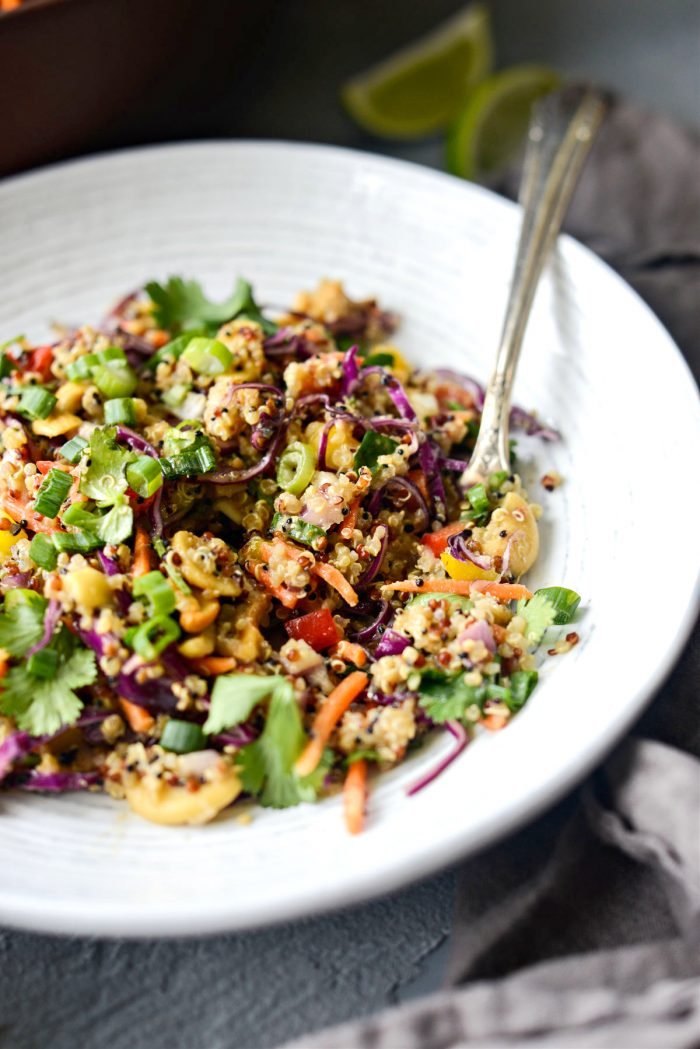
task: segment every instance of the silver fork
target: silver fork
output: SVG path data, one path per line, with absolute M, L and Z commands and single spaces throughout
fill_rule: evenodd
M 570 87 L 545 98 L 535 107 L 528 134 L 528 143 L 520 191 L 520 201 L 524 211 L 507 308 L 493 373 L 486 390 L 479 433 L 469 465 L 461 477 L 462 485 L 466 487 L 484 480 L 492 473 L 510 469 L 509 444 L 509 421 L 512 387 L 524 335 L 538 281 L 560 228 L 587 155 L 607 109 L 605 98 L 600 92 L 588 87 Z

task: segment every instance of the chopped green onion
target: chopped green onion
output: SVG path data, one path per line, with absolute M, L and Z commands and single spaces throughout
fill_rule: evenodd
M 94 355 L 96 358 L 96 364 L 103 365 L 113 362 L 127 363 L 127 358 L 124 350 L 120 347 L 114 346 L 110 346 Z
M 180 358 L 185 362 L 196 372 L 208 376 L 216 376 L 222 374 L 232 364 L 233 356 L 226 346 L 218 340 L 201 337 L 196 337 L 191 340 Z
M 150 615 L 167 615 L 174 611 L 176 602 L 173 590 L 164 577 L 159 571 L 154 570 L 140 577 L 134 582 L 133 593 L 135 597 L 144 597 L 148 600 Z
M 59 449 L 59 454 L 73 465 L 78 462 L 84 450 L 88 445 L 89 442 L 80 436 L 75 436 Z
M 182 404 L 191 390 L 191 385 L 186 383 L 177 383 L 161 394 L 161 399 L 168 407 L 177 408 Z
M 90 378 L 92 369 L 98 362 L 98 355 L 93 353 L 89 353 L 78 358 L 67 365 L 66 370 L 67 378 L 71 381 L 82 381 Z
M 178 360 L 194 337 L 206 335 L 206 329 L 202 328 L 192 329 L 178 336 L 162 347 L 147 360 L 146 367 L 150 370 L 155 371 L 159 364 L 165 361 Z
M 354 465 L 357 470 L 362 466 L 367 466 L 373 473 L 378 467 L 379 456 L 390 455 L 398 448 L 398 442 L 391 438 L 375 431 L 369 430 L 364 435 L 361 442 L 354 455 Z
M 489 488 L 493 491 L 497 491 L 503 483 L 507 480 L 510 475 L 508 471 L 504 470 L 500 470 L 490 475 L 488 483 L 489 483 Z
M 316 455 L 312 447 L 308 444 L 296 441 L 288 446 L 281 457 L 278 466 L 276 477 L 279 486 L 284 490 L 294 495 L 300 495 L 306 488 L 315 472 L 317 460 Z
M 394 358 L 391 354 L 383 352 L 379 352 L 370 355 L 364 359 L 364 366 L 374 366 L 391 367 L 395 363 Z
M 556 586 L 538 589 L 535 593 L 544 597 L 551 603 L 555 610 L 555 617 L 553 621 L 554 625 L 564 625 L 571 622 L 580 604 L 581 598 L 579 594 L 572 590 Z
M 326 534 L 323 529 L 313 524 L 304 521 L 301 517 L 288 515 L 280 513 L 274 513 L 270 528 L 272 532 L 278 531 L 295 540 L 316 550 L 320 550 L 325 543 Z
M 216 455 L 209 441 L 204 435 L 200 435 L 195 441 L 179 454 L 164 458 L 159 460 L 161 470 L 166 480 L 171 480 L 181 477 L 195 476 L 209 472 L 216 466 Z
M 166 723 L 160 739 L 160 745 L 166 750 L 179 754 L 185 754 L 204 749 L 206 744 L 206 737 L 200 725 L 190 722 L 170 718 Z
M 164 614 L 151 617 L 146 623 L 138 627 L 133 638 L 133 647 L 135 652 L 147 661 L 152 661 L 169 645 L 180 636 L 180 629 L 176 622 Z
M 517 711 L 523 706 L 538 683 L 538 672 L 535 670 L 522 670 L 514 672 L 510 676 L 510 686 L 511 696 L 510 701 L 506 700 L 507 705 L 511 711 Z
M 488 496 L 485 488 L 483 484 L 475 484 L 467 490 L 466 495 L 469 502 L 474 512 L 478 516 L 483 516 L 489 513 L 490 507 Z
M 104 404 L 104 409 L 105 423 L 108 425 L 117 425 L 121 424 L 131 426 L 135 424 L 136 420 L 134 399 L 130 397 L 124 397 L 107 400 Z
M 109 398 L 125 398 L 134 393 L 138 384 L 138 380 L 134 371 L 126 364 L 122 366 L 103 364 L 94 369 L 92 375 L 93 381 L 102 395 Z
M 43 648 L 30 656 L 27 660 L 26 669 L 29 674 L 44 679 L 48 679 L 54 676 L 58 665 L 59 659 L 58 652 L 51 648 Z
M 86 553 L 103 546 L 103 541 L 98 536 L 91 532 L 87 531 L 65 532 L 56 531 L 52 533 L 51 539 L 55 547 L 58 552 L 78 553 Z
M 126 467 L 126 478 L 131 489 L 144 499 L 153 495 L 163 484 L 163 475 L 158 461 L 147 455 L 142 455 Z
M 40 486 L 35 502 L 35 512 L 51 519 L 55 518 L 67 496 L 73 483 L 72 475 L 61 470 L 51 469 Z
M 85 503 L 73 503 L 61 514 L 61 519 L 64 524 L 72 527 L 85 528 L 89 529 L 98 527 L 99 519 L 95 514 L 85 510 Z
M 29 386 L 22 389 L 18 411 L 31 419 L 44 419 L 50 415 L 57 403 L 57 398 L 50 392 L 39 386 Z
M 439 601 L 446 600 L 455 606 L 459 610 L 467 611 L 473 609 L 473 602 L 468 598 L 461 595 L 432 592 L 426 592 L 417 595 L 410 600 L 406 606 L 415 605 L 425 605 L 434 599 Z
M 30 542 L 29 551 L 29 556 L 37 566 L 51 572 L 55 569 L 58 555 L 56 549 L 50 539 L 43 533 L 37 533 Z

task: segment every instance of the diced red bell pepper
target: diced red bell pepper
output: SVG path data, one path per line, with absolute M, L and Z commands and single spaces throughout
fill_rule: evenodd
M 427 533 L 422 538 L 422 543 L 430 548 L 437 558 L 447 549 L 448 538 L 464 530 L 465 526 L 464 522 L 453 522 L 436 531 Z
M 317 652 L 336 644 L 340 639 L 340 632 L 334 621 L 329 609 L 323 608 L 286 621 L 285 628 L 290 638 L 306 641 Z
M 32 351 L 29 357 L 28 371 L 41 374 L 42 378 L 46 380 L 51 378 L 51 366 L 53 362 L 53 348 L 49 345 L 44 345 L 36 348 Z

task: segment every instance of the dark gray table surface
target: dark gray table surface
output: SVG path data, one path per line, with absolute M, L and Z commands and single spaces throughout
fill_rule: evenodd
M 455 876 L 447 871 L 422 884 L 348 911 L 272 929 L 206 939 L 128 943 L 100 940 L 58 938 L 0 930 L 0 1046 L 4 1049 L 171 1049 L 207 1049 L 269 1046 L 327 1024 L 337 1023 L 432 990 L 440 985 L 448 950 Z M 494 0 L 500 62 L 534 60 L 551 63 L 572 74 L 594 76 L 655 109 L 688 123 L 700 123 L 700 8 L 697 0 L 587 0 Z M 292 119 L 291 135 L 369 146 L 308 83 L 300 85 L 296 103 L 285 102 L 283 93 L 268 95 L 252 118 L 259 134 L 281 134 L 270 115 L 308 103 L 316 108 L 318 133 L 301 134 Z M 441 147 L 435 142 L 387 149 L 392 154 L 439 166 Z M 435 0 L 437 17 L 458 4 Z

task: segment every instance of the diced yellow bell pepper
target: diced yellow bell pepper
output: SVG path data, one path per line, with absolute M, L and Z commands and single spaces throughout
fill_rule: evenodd
M 32 426 L 33 432 L 38 435 L 51 438 L 65 434 L 76 429 L 81 425 L 83 420 L 77 416 L 71 413 L 64 413 L 59 415 L 50 416 L 44 419 L 38 419 L 33 421 Z
M 390 371 L 403 383 L 408 380 L 413 369 L 397 348 L 389 344 L 377 344 L 370 349 L 368 356 L 386 354 L 392 357 L 393 363 L 387 366 Z
M 9 530 L 2 529 L 0 532 L 0 558 L 7 558 L 10 556 L 12 547 L 21 539 L 28 539 L 27 534 L 24 530 L 20 530 L 17 534 L 13 535 Z M 4 520 L 15 523 L 11 517 L 5 513 L 1 513 L 0 517 Z
M 496 571 L 482 569 L 473 563 L 468 561 L 462 561 L 456 558 L 447 551 L 445 551 L 439 556 L 450 578 L 457 580 L 475 580 L 479 579 L 493 581 L 499 579 L 499 575 Z

